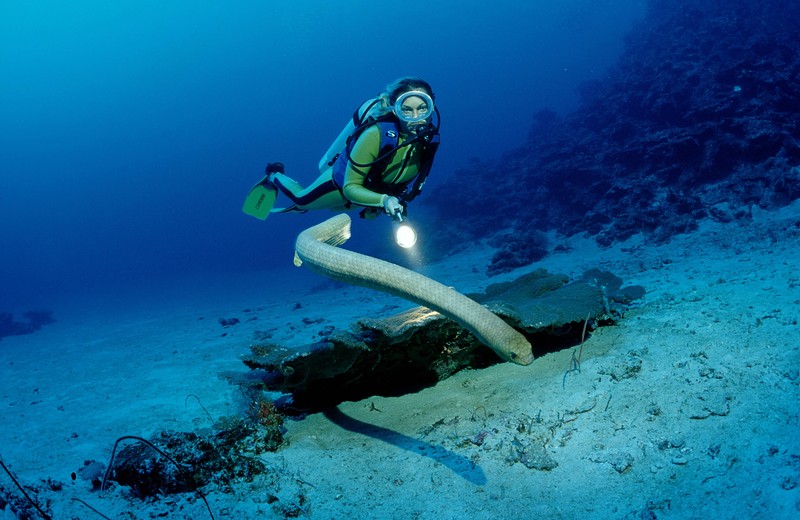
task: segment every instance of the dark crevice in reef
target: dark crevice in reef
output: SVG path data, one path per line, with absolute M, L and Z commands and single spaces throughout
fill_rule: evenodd
M 416 346 L 411 342 L 395 345 L 386 345 L 376 351 L 365 352 L 346 373 L 338 374 L 330 378 L 318 379 L 296 387 L 292 392 L 292 402 L 283 404 L 282 409 L 289 414 L 300 412 L 317 412 L 346 401 L 359 401 L 373 396 L 394 397 L 414 393 L 433 386 L 450 375 L 464 369 L 483 369 L 502 362 L 492 350 L 478 343 L 455 324 L 446 319 L 446 324 L 438 331 L 445 334 L 453 333 L 462 337 L 454 341 L 447 341 L 446 349 L 437 349 L 437 343 L 419 342 Z M 578 345 L 581 340 L 582 324 L 571 324 L 560 334 L 542 332 L 526 335 L 534 347 L 534 355 L 538 357 Z M 265 383 L 267 387 L 285 386 L 287 380 Z M 610 322 L 606 321 L 593 323 L 593 328 Z
M 481 369 L 502 362 L 492 350 L 478 342 L 473 335 L 451 320 L 424 307 L 417 307 L 393 316 L 381 319 L 362 319 L 348 329 L 329 331 L 322 341 L 291 350 L 275 344 L 256 341 L 243 361 L 253 372 L 244 377 L 235 377 L 237 383 L 245 386 L 249 392 L 265 390 L 281 392 L 292 397 L 277 402 L 284 413 L 295 414 L 319 411 L 342 402 L 360 400 L 373 396 L 397 396 L 422 390 L 464 369 Z M 590 329 L 615 323 L 629 303 L 644 296 L 644 289 L 638 286 L 623 287 L 621 279 L 605 271 L 591 270 L 573 282 L 565 276 L 536 270 L 513 281 L 491 285 L 484 293 L 469 295 L 500 316 L 530 340 L 536 357 L 580 344 L 585 323 Z

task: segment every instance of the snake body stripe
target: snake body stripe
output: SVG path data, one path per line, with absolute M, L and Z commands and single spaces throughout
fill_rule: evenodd
M 468 297 L 436 281 L 395 264 L 362 254 L 338 248 L 350 238 L 350 216 L 341 213 L 298 234 L 295 249 L 295 265 L 300 266 L 304 264 L 312 270 L 325 276 L 351 284 L 375 289 L 398 296 L 436 311 L 456 322 L 474 334 L 479 341 L 493 349 L 501 358 L 522 365 L 529 365 L 533 360 L 531 345 L 524 336 L 492 312 Z

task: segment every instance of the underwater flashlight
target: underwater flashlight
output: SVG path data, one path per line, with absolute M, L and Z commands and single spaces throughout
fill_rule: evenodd
M 393 224 L 395 236 L 395 241 L 397 245 L 403 248 L 410 248 L 415 245 L 417 238 L 416 232 L 408 223 L 403 221 L 401 213 L 397 212 L 393 219 Z

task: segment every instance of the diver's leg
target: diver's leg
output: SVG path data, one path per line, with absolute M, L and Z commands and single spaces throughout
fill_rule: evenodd
M 328 208 L 329 209 L 345 208 L 345 200 L 338 189 L 333 183 L 329 172 L 324 172 L 309 187 L 304 188 L 297 182 L 284 174 L 276 173 L 271 176 L 272 181 L 282 193 L 286 195 L 300 211 Z
M 305 190 L 298 182 L 284 174 L 280 173 L 275 173 L 270 176 L 270 180 L 284 193 L 292 199 Z

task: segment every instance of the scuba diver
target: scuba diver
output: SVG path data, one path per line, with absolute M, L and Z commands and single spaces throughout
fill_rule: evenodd
M 434 104 L 435 95 L 428 82 L 416 77 L 403 77 L 388 85 L 379 96 L 362 104 L 319 163 L 319 177 L 306 188 L 285 174 L 284 165 L 278 162 L 269 163 L 265 170 L 266 176 L 252 188 L 244 204 L 243 211 L 264 221 L 270 213 L 303 212 L 319 209 L 348 210 L 355 206 L 363 208 L 360 214 L 362 218 L 374 218 L 383 213 L 400 220 L 407 210 L 407 204 L 419 194 L 430 171 L 439 142 L 439 113 Z M 278 192 L 286 196 L 291 204 L 284 208 L 273 208 Z

